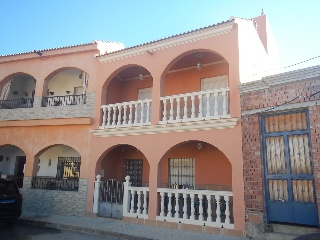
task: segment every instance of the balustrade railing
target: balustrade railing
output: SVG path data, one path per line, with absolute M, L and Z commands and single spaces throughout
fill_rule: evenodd
M 18 98 L 20 99 L 6 100 L 0 100 L 0 109 L 6 109 L 23 108 L 31 108 L 33 107 L 33 103 L 34 99 L 32 98 Z
M 162 119 L 160 122 L 161 124 L 193 121 L 226 118 L 230 117 L 229 112 L 229 96 L 228 98 L 229 88 L 223 88 L 225 89 L 220 89 L 203 91 L 162 97 L 161 98 L 163 110 Z
M 79 179 L 77 178 L 63 178 L 45 177 L 34 177 L 32 178 L 31 187 L 34 189 L 41 189 L 52 190 L 71 191 L 78 191 L 79 187 Z
M 147 187 L 132 187 L 130 181 L 130 177 L 126 175 L 126 182 L 124 182 L 124 188 L 123 209 L 123 216 L 142 218 L 148 219 L 148 214 L 149 192 L 149 188 Z
M 177 222 L 205 226 L 209 226 L 221 228 L 222 227 L 230 229 L 234 229 L 233 218 L 233 196 L 232 192 L 222 191 L 197 190 L 183 189 L 170 189 L 158 188 L 158 193 L 161 199 L 160 208 L 160 214 L 155 218 L 158 220 L 173 222 Z
M 42 97 L 42 107 L 55 106 L 61 106 L 74 105 L 78 105 L 85 104 L 86 102 L 86 96 L 85 94 L 81 94 L 79 95 L 72 95 L 60 96 Z
M 102 124 L 99 129 L 109 128 L 124 127 L 136 126 L 149 125 L 151 124 L 150 118 L 151 116 L 151 102 L 151 99 L 142 100 L 127 102 L 105 105 L 101 107 L 103 111 L 103 117 Z

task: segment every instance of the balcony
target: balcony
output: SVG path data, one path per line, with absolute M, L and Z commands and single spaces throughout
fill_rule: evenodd
M 58 106 L 77 105 L 85 104 L 86 102 L 86 96 L 85 94 L 82 94 L 78 95 L 70 95 L 62 96 L 44 97 L 42 98 L 42 102 L 41 106 L 43 107 Z
M 103 111 L 103 120 L 100 129 L 110 128 L 125 127 L 140 126 L 147 125 L 151 125 L 150 117 L 151 115 L 151 105 L 152 101 L 149 99 L 144 99 L 146 100 L 141 100 L 114 104 L 104 105 L 101 107 Z
M 228 98 L 229 89 L 227 87 L 226 89 L 222 89 L 203 91 L 177 95 L 162 97 L 160 99 L 162 103 L 163 109 L 163 115 L 160 124 L 173 123 L 185 122 L 205 120 L 224 118 L 228 118 L 230 117 L 229 113 Z
M 20 99 L 6 100 L 0 100 L 0 109 L 7 109 L 24 108 L 31 108 L 33 107 L 33 103 L 34 99 L 32 98 L 18 98 Z
M 161 119 L 158 124 L 179 123 L 197 121 L 220 119 L 226 118 L 230 118 L 229 109 L 229 91 L 228 87 L 223 89 L 220 89 L 196 92 L 162 97 L 160 98 L 162 110 L 163 108 Z M 98 129 L 119 128 L 123 127 L 146 126 L 151 125 L 151 106 L 152 102 L 149 98 L 145 100 L 142 100 L 104 105 L 101 107 L 103 111 L 103 117 L 102 124 Z

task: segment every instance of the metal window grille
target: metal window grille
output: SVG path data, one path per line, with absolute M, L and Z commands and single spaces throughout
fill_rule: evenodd
M 141 160 L 125 160 L 125 176 L 129 175 L 130 177 L 130 181 L 132 184 L 132 186 L 141 187 L 142 185 L 142 179 L 143 161 Z
M 57 172 L 56 178 L 78 178 L 80 177 L 80 173 L 81 157 L 58 157 Z
M 170 158 L 169 161 L 169 187 L 179 189 L 183 188 L 194 189 L 195 187 L 195 159 L 193 158 Z

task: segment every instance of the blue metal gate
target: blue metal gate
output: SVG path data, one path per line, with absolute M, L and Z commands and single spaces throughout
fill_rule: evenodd
M 319 225 L 318 212 L 316 200 L 316 194 L 314 186 L 314 180 L 311 151 L 308 111 L 298 111 L 300 112 L 280 113 L 272 115 L 266 115 L 262 117 L 262 134 L 264 167 L 266 196 L 267 218 L 268 222 L 281 222 L 312 225 Z

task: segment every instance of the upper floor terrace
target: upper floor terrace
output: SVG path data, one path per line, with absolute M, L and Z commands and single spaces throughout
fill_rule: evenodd
M 240 99 L 238 89 L 239 83 L 247 79 L 254 64 L 264 65 L 268 59 L 269 46 L 257 24 L 258 20 L 231 19 L 231 20 L 203 28 L 125 49 L 120 43 L 96 42 L 89 44 L 0 57 L 0 67 L 5 70 L 0 75 L 0 125 L 9 126 L 17 120 L 69 119 L 71 124 L 76 119 L 85 119 L 85 123 L 94 123 L 93 135 L 124 135 L 163 132 L 234 127 L 240 115 Z

